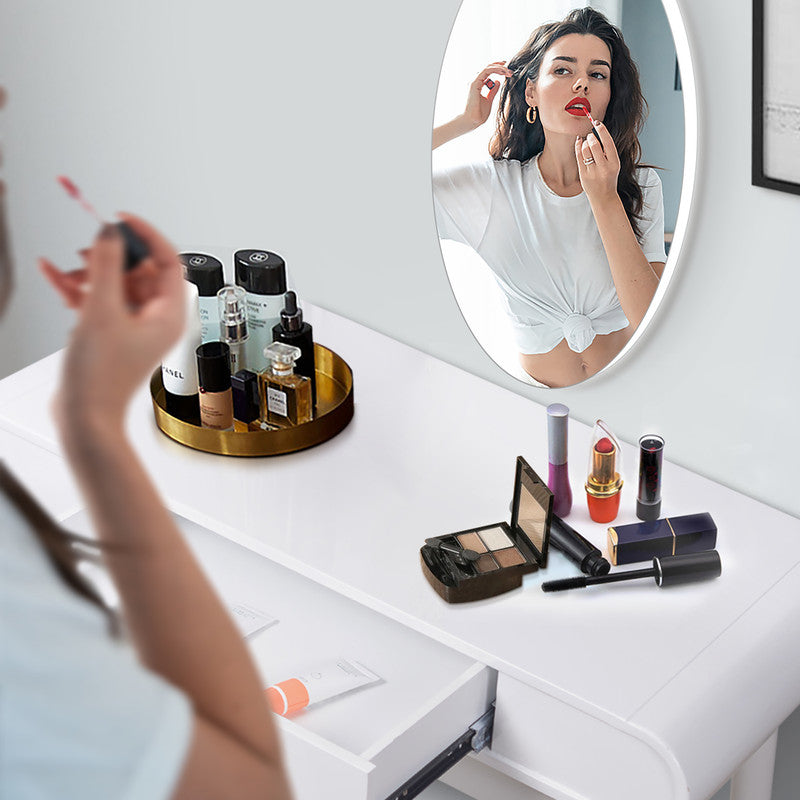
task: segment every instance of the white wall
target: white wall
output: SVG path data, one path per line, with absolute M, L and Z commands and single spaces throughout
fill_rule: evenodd
M 659 430 L 667 440 L 667 458 L 796 516 L 800 515 L 798 484 L 800 365 L 800 275 L 795 238 L 800 212 L 800 197 L 750 187 L 751 5 L 747 0 L 681 0 L 699 78 L 700 153 L 694 210 L 680 267 L 656 319 L 634 352 L 609 373 L 570 390 L 536 390 L 517 383 L 495 366 L 472 340 L 453 300 L 441 260 L 431 209 L 430 132 L 438 71 L 458 2 L 413 0 L 389 4 L 363 0 L 285 3 L 230 0 L 226 3 L 141 0 L 135 5 L 107 0 L 7 0 L 0 5 L 0 76 L 11 93 L 2 126 L 19 289 L 3 331 L 0 375 L 9 373 L 63 345 L 70 317 L 43 287 L 34 258 L 43 253 L 68 266 L 91 229 L 54 183 L 54 176 L 65 171 L 103 208 L 141 210 L 185 246 L 266 247 L 285 254 L 299 294 L 542 403 L 564 401 L 584 423 L 602 416 L 622 438 L 632 442 L 645 430 Z M 754 546 L 769 546 L 769 530 L 752 531 Z

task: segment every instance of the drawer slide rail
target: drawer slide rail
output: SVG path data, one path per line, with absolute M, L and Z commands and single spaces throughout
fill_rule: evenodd
M 410 800 L 416 797 L 433 783 L 470 752 L 478 752 L 491 743 L 494 717 L 494 705 L 484 714 L 463 734 L 398 789 L 390 794 L 386 800 Z

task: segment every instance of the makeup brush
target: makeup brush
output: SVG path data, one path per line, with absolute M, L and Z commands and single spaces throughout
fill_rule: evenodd
M 463 549 L 457 545 L 446 542 L 437 537 L 425 539 L 426 544 L 439 550 L 448 553 L 459 566 L 465 566 L 470 563 L 477 561 L 481 557 L 479 552 L 469 549 Z
M 126 222 L 112 223 L 117 227 L 124 240 L 126 257 L 124 270 L 128 271 L 136 267 L 143 260 L 149 256 L 149 249 L 145 243 L 130 227 Z M 74 182 L 66 176 L 58 176 L 57 180 L 70 197 L 74 199 L 92 216 L 102 225 L 109 224 L 88 201 Z
M 716 549 L 703 552 L 653 558 L 653 568 L 620 572 L 599 576 L 582 576 L 542 583 L 542 591 L 553 592 L 585 587 L 598 584 L 632 580 L 651 577 L 655 579 L 657 585 L 662 588 L 668 586 L 718 577 L 721 573 L 721 559 Z

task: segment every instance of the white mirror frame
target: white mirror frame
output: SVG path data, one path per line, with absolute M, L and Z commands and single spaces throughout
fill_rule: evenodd
M 606 374 L 631 352 L 658 311 L 670 284 L 683 249 L 691 213 L 696 177 L 697 155 L 699 143 L 698 136 L 697 94 L 694 68 L 686 29 L 677 0 L 661 0 L 665 10 L 675 46 L 681 78 L 684 110 L 684 166 L 680 200 L 673 238 L 665 269 L 647 312 L 631 338 L 617 356 L 603 369 L 587 380 Z
M 645 316 L 625 346 L 614 359 L 596 374 L 572 386 L 577 386 L 601 377 L 618 368 L 619 363 L 629 355 L 657 313 L 669 287 L 682 252 L 690 219 L 695 186 L 698 146 L 698 121 L 695 73 L 687 33 L 677 0 L 661 0 L 667 19 L 674 44 L 680 72 L 684 115 L 684 160 L 680 199 L 673 237 L 664 272 Z M 479 337 L 475 334 L 472 321 L 464 314 L 449 266 L 440 242 L 440 252 L 449 283 L 460 312 L 473 337 L 492 361 L 507 374 L 523 383 L 543 388 L 548 388 L 511 367 L 503 365 L 490 354 Z M 586 3 L 595 6 L 600 3 Z

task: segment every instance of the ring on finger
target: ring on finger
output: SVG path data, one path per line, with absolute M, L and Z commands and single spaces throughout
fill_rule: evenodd
M 591 158 L 585 158 L 583 159 L 583 163 L 588 166 L 589 165 L 594 164 L 595 162 L 594 158 L 590 157 Z

